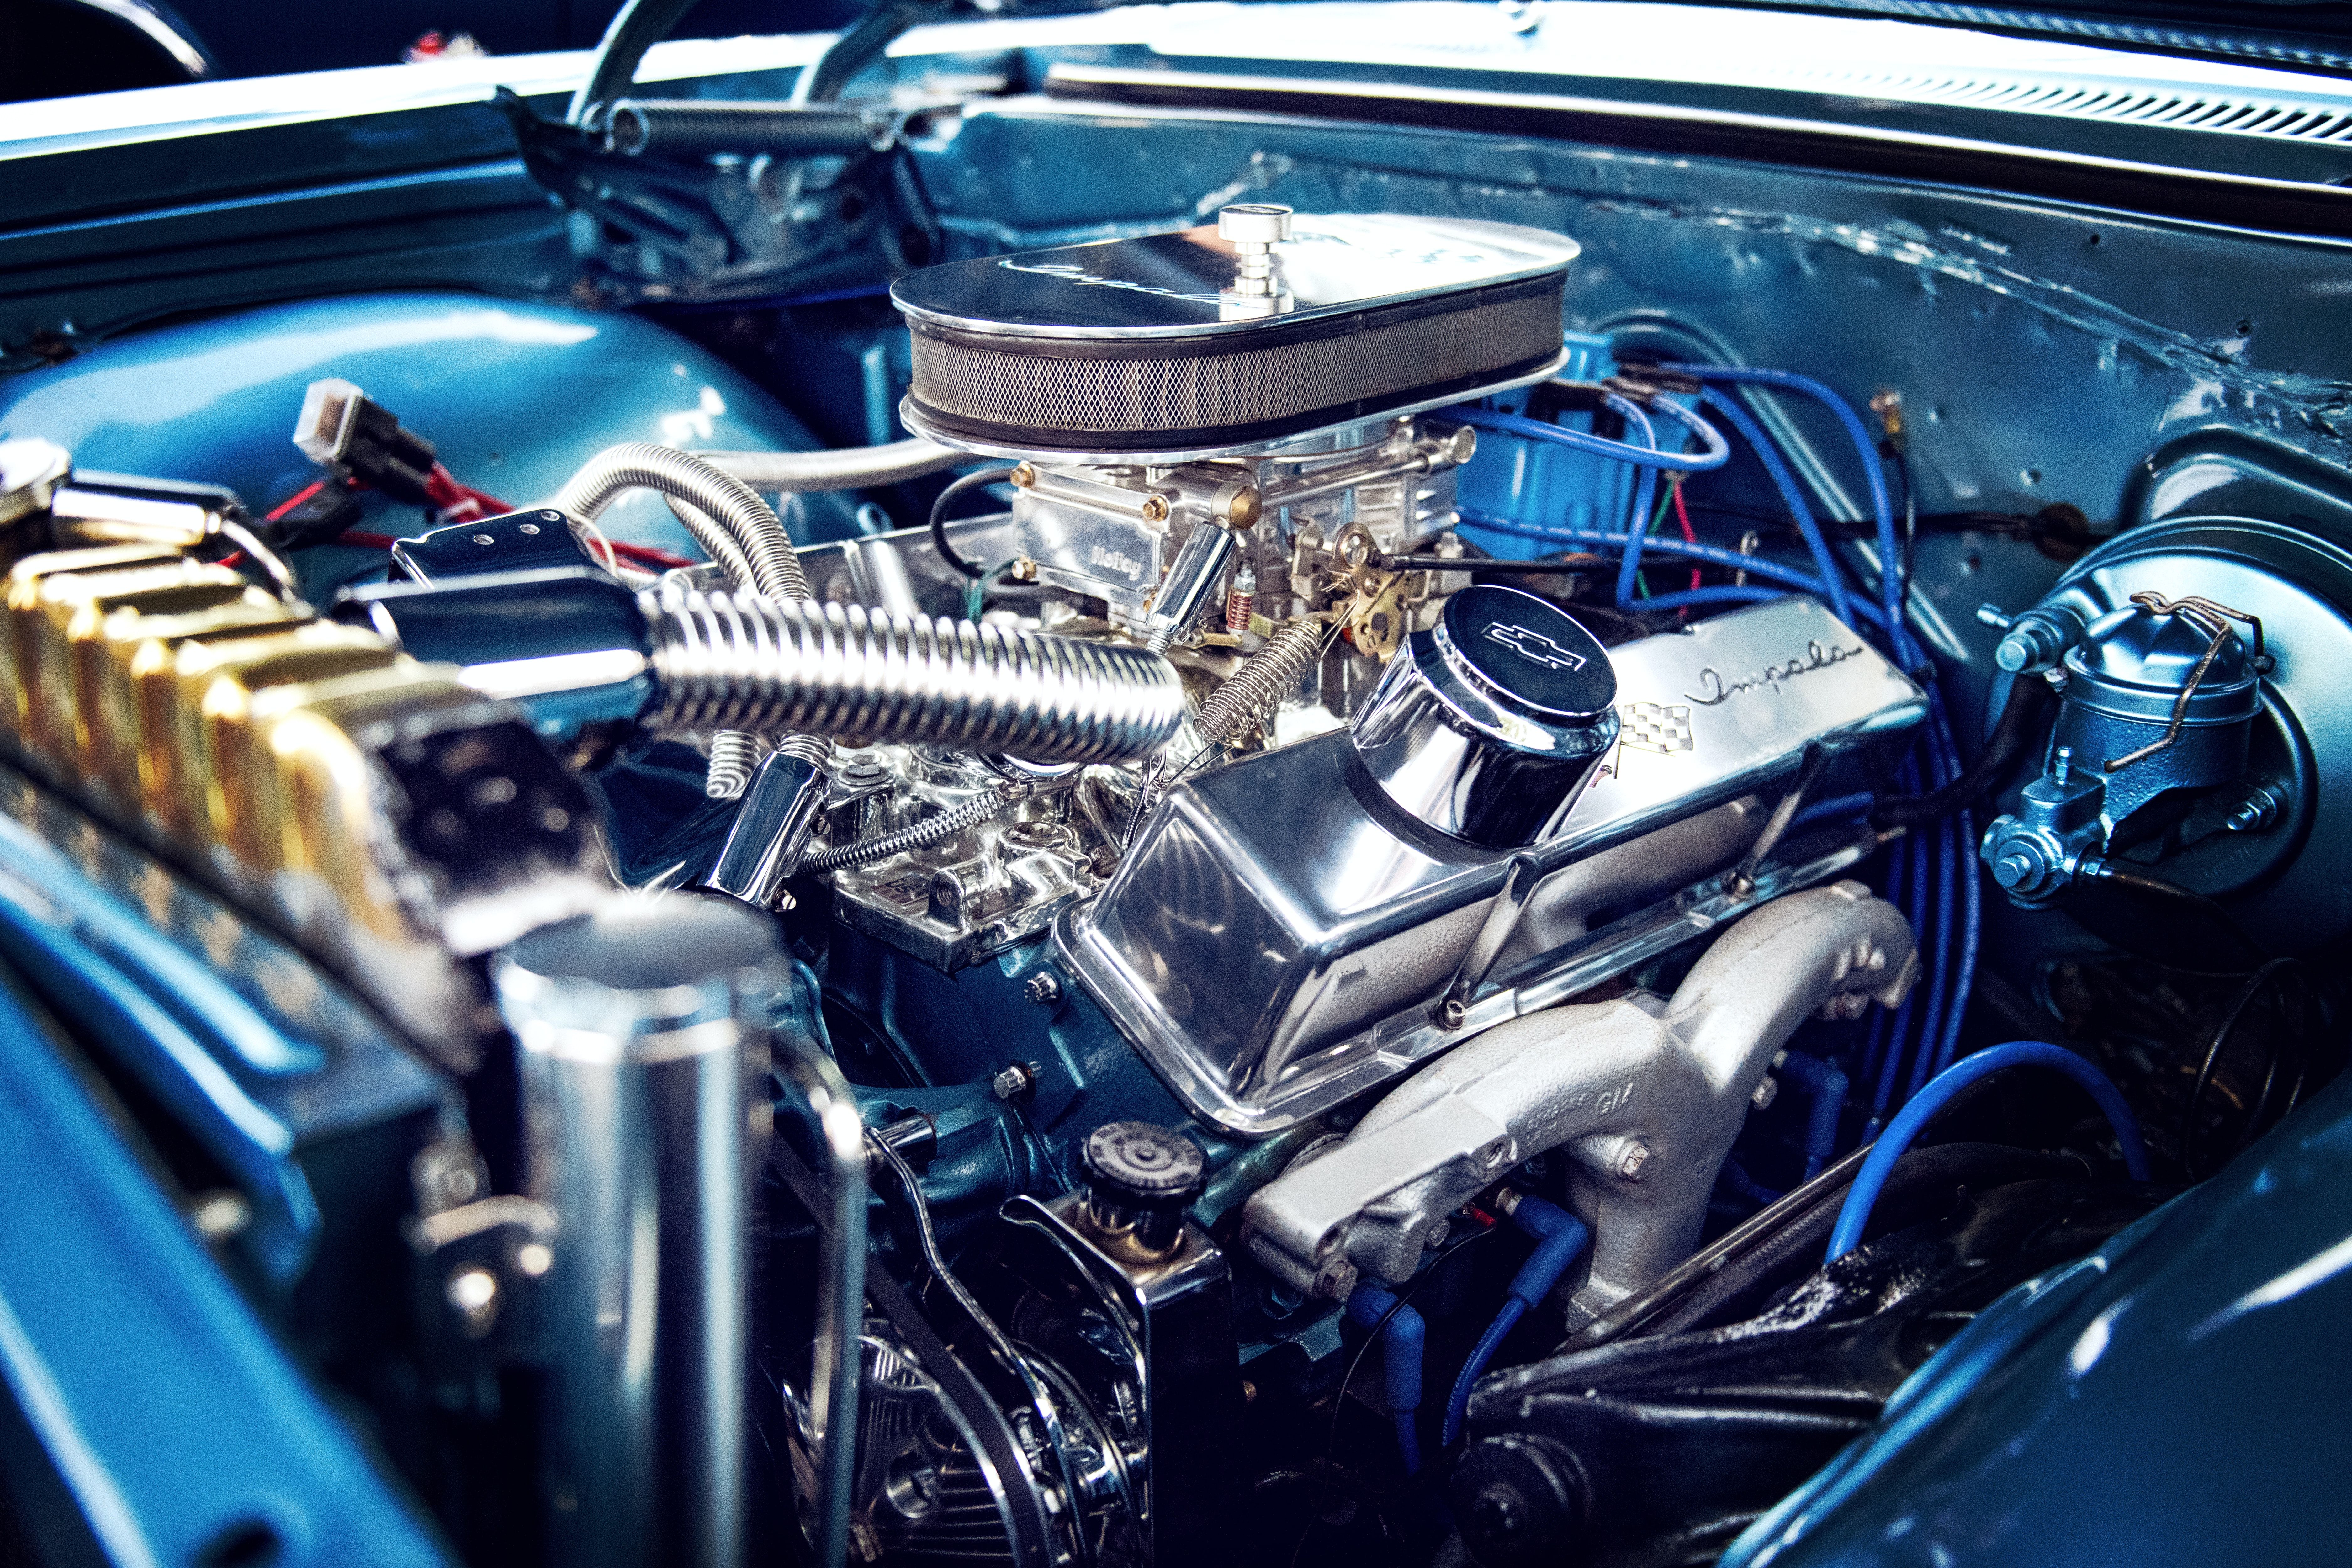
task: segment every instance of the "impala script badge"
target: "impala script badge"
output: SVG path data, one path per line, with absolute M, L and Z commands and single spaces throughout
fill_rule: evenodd
M 1735 679 L 1727 679 L 1711 666 L 1701 669 L 1697 679 L 1703 692 L 1684 694 L 1689 701 L 1704 706 L 1715 706 L 1737 695 L 1769 688 L 1777 692 L 1783 682 L 1862 655 L 1864 649 L 1859 644 L 1849 647 L 1825 647 L 1817 641 L 1808 642 L 1804 656 L 1779 665 L 1769 664 L 1746 676 Z
M 1583 667 L 1588 660 L 1539 633 L 1520 626 L 1496 624 L 1488 626 L 1484 634 L 1486 638 L 1546 668 L 1573 671 Z

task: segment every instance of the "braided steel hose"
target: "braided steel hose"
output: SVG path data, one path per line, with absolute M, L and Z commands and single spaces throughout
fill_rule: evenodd
M 806 601 L 811 597 L 806 579 L 786 531 L 772 508 L 743 481 L 691 454 L 649 443 L 628 443 L 602 451 L 573 476 L 552 504 L 567 515 L 593 522 L 622 492 L 637 488 L 653 488 L 668 498 L 674 514 L 738 584 L 782 601 Z M 705 791 L 709 799 L 738 799 L 747 787 L 762 753 L 757 736 L 728 728 L 713 734 Z M 793 735 L 779 738 L 776 747 L 821 767 L 829 758 L 830 743 L 819 738 Z
M 992 787 L 950 809 L 898 830 L 827 849 L 802 860 L 801 870 L 813 873 L 859 868 L 944 840 L 982 823 L 1021 796 L 1020 785 L 1006 784 Z
M 807 599 L 809 588 L 790 540 L 775 512 L 749 485 L 698 458 L 674 448 L 649 443 L 629 443 L 608 448 L 591 459 L 569 481 L 551 505 L 570 515 L 592 522 L 624 491 L 639 488 L 655 489 L 714 520 L 733 537 L 750 563 L 753 585 L 761 593 L 781 599 Z
M 1186 713 L 1181 680 L 1168 661 L 1136 649 L 963 622 L 895 616 L 857 607 L 776 602 L 749 594 L 715 595 L 672 584 L 641 595 L 638 605 L 650 628 L 656 693 L 644 721 L 657 731 L 786 731 L 862 741 L 939 744 L 963 751 L 1007 752 L 1034 762 L 1109 762 L 1150 754 L 1172 736 Z
M 1271 715 L 1318 658 L 1330 628 L 1321 622 L 1301 620 L 1286 626 L 1206 700 L 1194 721 L 1195 732 L 1204 743 L 1215 745 L 1242 733 Z

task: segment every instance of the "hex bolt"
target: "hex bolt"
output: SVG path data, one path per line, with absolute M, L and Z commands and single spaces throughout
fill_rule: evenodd
M 1750 1095 L 1751 1105 L 1759 1111 L 1768 1109 L 1777 1099 L 1779 1085 L 1776 1079 L 1768 1074 L 1758 1082 Z
M 2005 889 L 2020 891 L 2029 891 L 2040 879 L 2044 868 L 2042 853 L 2029 841 L 2012 843 L 2003 850 L 1992 866 L 1995 879 Z
M 1615 1173 L 1622 1179 L 1629 1181 L 1638 1180 L 1640 1172 L 1646 1163 L 1651 1152 L 1644 1143 L 1635 1141 L 1628 1143 L 1619 1155 L 1615 1166 Z
M 995 1074 L 991 1081 L 991 1089 L 998 1099 L 1008 1102 L 1025 1098 L 1034 1091 L 1036 1080 L 1036 1070 L 1029 1064 L 1016 1062 L 1009 1064 Z
M 1471 1506 L 1472 1521 L 1478 1534 L 1486 1540 L 1497 1542 L 1508 1542 L 1519 1535 L 1524 1524 L 1520 1500 L 1517 1492 L 1507 1487 L 1496 1486 L 1481 1492 Z
M 467 1334 L 477 1338 L 487 1332 L 495 1318 L 499 1292 L 498 1279 L 488 1269 L 477 1264 L 457 1268 L 446 1280 L 445 1294 L 449 1305 L 458 1313 Z
M 1042 970 L 1027 977 L 1023 985 L 1023 994 L 1028 1002 L 1040 1005 L 1052 1005 L 1060 1002 L 1064 995 L 1064 988 L 1058 977 L 1049 971 Z

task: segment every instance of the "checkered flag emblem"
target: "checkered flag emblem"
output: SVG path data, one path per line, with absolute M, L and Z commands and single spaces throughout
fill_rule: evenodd
M 1668 754 L 1694 750 L 1690 709 L 1682 705 L 1671 706 L 1648 702 L 1630 702 L 1618 707 L 1621 719 L 1620 742 L 1621 745 Z

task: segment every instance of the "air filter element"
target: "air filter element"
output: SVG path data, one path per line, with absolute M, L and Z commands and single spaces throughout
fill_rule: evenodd
M 968 260 L 909 274 L 892 291 L 912 331 L 914 380 L 901 414 L 908 428 L 941 443 L 993 455 L 1182 460 L 1258 447 L 1334 426 L 1445 405 L 1554 374 L 1561 359 L 1561 293 L 1576 243 L 1541 229 L 1393 214 L 1294 216 L 1279 206 L 1227 207 L 1218 226 Z

